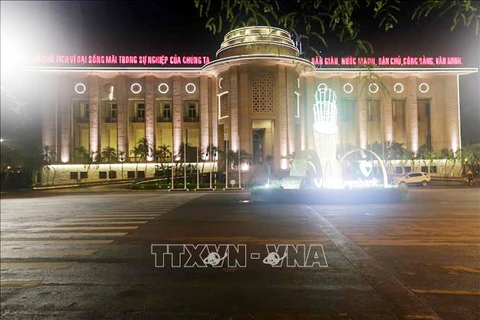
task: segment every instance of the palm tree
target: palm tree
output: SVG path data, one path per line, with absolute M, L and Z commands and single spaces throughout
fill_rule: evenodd
M 153 151 L 153 149 L 148 142 L 146 138 L 140 138 L 138 142 L 134 149 L 129 152 L 134 155 L 136 163 L 137 163 L 136 168 L 136 174 L 137 176 L 139 162 L 143 160 L 145 161 L 145 173 L 147 168 L 147 164 L 146 162 L 147 156 L 151 155 Z
M 146 157 L 152 155 L 153 149 L 149 143 L 148 142 L 146 138 L 142 138 L 137 142 L 137 146 L 140 152 L 140 156 L 146 161 Z
M 160 165 L 157 164 L 156 168 L 160 168 L 161 177 L 164 178 L 168 177 L 168 175 L 164 167 L 164 163 L 169 162 L 170 162 L 172 156 L 172 152 L 170 150 L 170 146 L 164 145 L 158 147 L 158 148 L 155 152 L 155 158 L 156 160 Z
M 195 147 L 191 146 L 188 142 L 184 143 L 180 145 L 178 154 L 180 161 L 185 162 L 196 162 L 196 157 L 197 147 Z
M 81 146 L 78 147 L 74 149 L 79 153 L 81 158 L 81 162 L 84 164 L 89 164 L 90 160 L 90 156 L 89 152 L 85 147 Z
M 206 158 L 210 160 L 211 161 L 215 160 L 216 156 L 217 157 L 219 149 L 215 146 L 212 144 L 211 144 L 207 146 L 206 151 Z
M 444 167 L 443 174 L 446 178 L 447 174 L 447 166 L 449 161 L 453 159 L 454 155 L 453 156 L 453 151 L 446 148 L 444 148 L 440 151 L 440 155 L 441 159 L 444 159 Z
M 462 149 L 463 151 L 463 159 L 464 163 L 463 166 L 463 170 L 465 173 L 469 171 L 475 172 L 476 171 L 478 166 L 479 166 L 480 153 L 480 144 L 476 144 L 478 145 L 469 145 Z
M 116 149 L 109 146 L 103 149 L 101 155 L 102 155 L 102 159 L 103 161 L 108 163 L 109 165 L 109 171 L 111 171 L 111 164 L 113 160 L 117 158 Z
M 237 151 L 229 150 L 228 157 L 229 155 L 229 161 L 233 166 L 237 166 L 242 164 L 251 160 L 251 155 L 247 152 L 244 150 Z
M 52 180 L 53 185 L 54 181 L 56 175 L 56 171 L 54 167 L 51 167 L 52 162 L 56 155 L 56 151 L 52 146 L 46 145 L 42 147 L 41 154 L 42 165 L 45 166 L 47 173 L 47 179 L 46 183 L 48 186 L 49 173 L 50 169 L 53 169 L 54 173 Z
M 134 146 L 132 150 L 130 152 L 134 157 L 136 164 L 137 162 L 136 169 L 136 173 L 138 170 L 138 165 L 141 158 L 142 158 L 141 153 L 142 153 L 139 147 L 138 146 Z
M 172 153 L 170 150 L 170 146 L 164 145 L 160 146 L 159 146 L 155 153 L 155 158 L 156 158 L 158 162 L 162 163 L 167 162 L 169 162 L 172 155 Z
M 403 143 L 399 143 L 394 141 L 390 143 L 389 143 L 387 147 L 387 157 L 388 159 L 397 160 L 401 160 L 400 162 L 402 166 L 402 172 L 406 171 L 405 170 L 405 161 L 411 159 L 411 158 L 408 153 L 408 151 L 405 147 Z
M 81 161 L 87 169 L 88 172 L 90 168 L 90 166 L 96 161 L 94 161 L 96 153 L 97 152 L 92 151 L 90 154 L 89 152 L 85 147 L 81 146 L 74 149 L 79 152 L 82 160 Z
M 456 176 L 454 174 L 454 169 L 457 161 L 462 159 L 462 153 L 463 153 L 462 149 L 458 149 L 455 153 L 452 149 L 451 152 L 451 158 L 452 162 L 451 173 L 452 176 Z

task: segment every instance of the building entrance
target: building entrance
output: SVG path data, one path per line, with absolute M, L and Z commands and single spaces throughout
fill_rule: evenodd
M 254 165 L 261 164 L 263 163 L 264 145 L 264 143 L 265 129 L 254 129 L 253 132 L 253 163 Z

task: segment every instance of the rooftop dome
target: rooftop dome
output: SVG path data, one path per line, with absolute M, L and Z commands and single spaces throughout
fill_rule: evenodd
M 299 56 L 299 51 L 295 46 L 290 34 L 285 30 L 273 27 L 263 26 L 255 26 L 251 27 L 245 27 L 233 30 L 226 34 L 220 48 L 217 52 L 217 58 L 223 58 L 231 56 L 257 54 L 264 54 L 287 55 L 297 57 Z

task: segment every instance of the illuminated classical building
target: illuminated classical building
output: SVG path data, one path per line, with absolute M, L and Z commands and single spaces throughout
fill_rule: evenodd
M 32 69 L 44 71 L 42 108 L 43 112 L 43 145 L 53 146 L 57 151 L 57 183 L 83 177 L 69 174 L 84 171 L 79 147 L 88 150 L 95 161 L 105 147 L 113 147 L 117 152 L 122 166 L 135 161 L 132 151 L 142 137 L 155 150 L 166 144 L 177 155 L 183 142 L 205 151 L 209 145 L 235 150 L 242 149 L 252 154 L 252 165 L 263 165 L 270 156 L 275 170 L 288 169 L 290 155 L 297 151 L 314 148 L 313 119 L 314 94 L 322 83 L 333 90 L 337 95 L 339 151 L 350 146 L 369 148 L 373 143 L 400 142 L 415 153 L 423 144 L 435 152 L 445 148 L 456 151 L 461 147 L 459 104 L 459 76 L 479 71 L 477 69 L 452 67 L 460 63 L 458 59 L 446 58 L 424 60 L 411 57 L 379 58 L 316 58 L 310 61 L 299 57 L 299 51 L 285 30 L 266 27 L 247 27 L 227 32 L 214 60 L 210 61 L 208 57 L 156 56 L 55 56 L 39 57 L 41 66 Z M 147 158 L 147 177 L 153 169 L 154 156 L 152 151 Z M 370 68 L 364 66 L 372 62 L 383 66 Z M 110 176 L 120 178 L 120 172 Z

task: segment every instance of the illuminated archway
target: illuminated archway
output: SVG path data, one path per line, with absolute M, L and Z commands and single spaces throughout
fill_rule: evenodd
M 386 170 L 381 159 L 377 154 L 370 150 L 361 148 L 359 149 L 353 150 L 345 154 L 340 160 L 341 161 L 342 161 L 348 156 L 351 154 L 361 151 L 363 151 L 371 153 L 379 162 L 381 166 L 382 170 L 383 177 L 384 183 L 383 182 L 384 188 L 388 188 L 389 187 L 387 174 L 386 171 Z
M 309 179 L 311 179 L 315 182 L 315 186 L 319 187 L 323 178 L 322 168 L 320 162 L 317 152 L 314 150 L 302 150 L 295 155 L 295 158 L 291 166 L 290 175 L 284 181 L 282 185 L 284 189 L 297 189 L 305 186 L 305 182 L 308 184 Z

